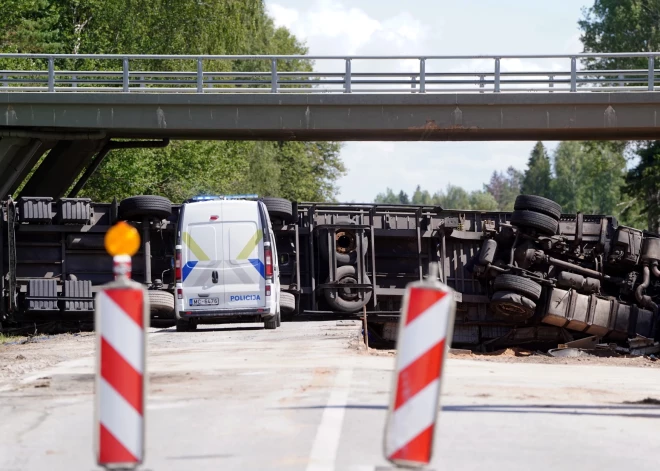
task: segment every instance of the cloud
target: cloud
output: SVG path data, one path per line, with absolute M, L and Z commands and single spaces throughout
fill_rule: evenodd
M 534 143 L 526 142 L 417 142 L 402 143 L 369 142 L 357 142 L 343 148 L 342 157 L 349 171 L 339 182 L 341 199 L 347 201 L 372 202 L 377 193 L 382 192 L 388 187 L 396 191 L 403 190 L 411 194 L 418 184 L 432 193 L 446 188 L 447 184 L 458 185 L 470 191 L 483 189 L 483 183 L 488 181 L 493 171 L 505 171 L 510 165 L 519 170 L 525 170 L 528 157 Z
M 281 5 L 274 3 L 268 4 L 268 11 L 274 22 L 277 27 L 284 27 L 290 30 L 297 24 L 299 18 L 299 14 L 297 10 L 292 8 L 288 8 Z
M 555 4 L 541 8 L 527 0 L 508 0 L 504 2 L 493 2 L 489 0 L 467 0 L 463 2 L 387 2 L 378 0 L 266 0 L 269 11 L 277 26 L 285 26 L 308 45 L 310 55 L 348 56 L 353 55 L 388 56 L 413 55 L 464 55 L 505 53 L 520 54 L 576 53 L 582 50 L 575 24 L 580 8 L 587 0 L 556 0 Z M 388 187 L 412 193 L 418 184 L 432 192 L 446 188 L 448 182 L 472 190 L 481 189 L 494 171 L 504 171 L 509 165 L 524 171 L 533 142 L 349 142 L 342 148 L 342 158 L 350 172 L 338 182 L 340 189 L 339 200 L 368 202 Z M 501 72 L 570 71 L 570 59 L 508 59 L 501 62 Z M 490 59 L 455 60 L 427 60 L 426 70 L 432 72 L 494 72 L 494 61 Z M 352 64 L 352 72 L 419 72 L 419 60 L 355 60 Z M 344 60 L 316 60 L 315 67 L 318 72 L 337 72 L 345 70 Z M 509 89 L 522 85 L 506 84 Z M 397 91 L 411 86 L 402 84 Z M 478 85 L 472 85 L 474 92 L 478 91 Z M 557 143 L 547 143 L 552 149 Z

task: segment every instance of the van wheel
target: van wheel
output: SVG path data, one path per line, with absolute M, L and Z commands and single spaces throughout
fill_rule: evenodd
M 175 317 L 174 312 L 174 297 L 170 292 L 159 290 L 147 290 L 149 300 L 150 312 L 151 316 L 155 316 L 161 319 L 171 319 Z
M 326 300 L 331 308 L 335 310 L 350 313 L 355 312 L 363 308 L 370 300 L 372 295 L 371 291 L 365 291 L 363 299 L 360 298 L 357 290 L 349 286 L 357 283 L 357 276 L 356 269 L 353 265 L 348 265 L 337 268 L 337 279 L 334 283 L 337 287 L 324 290 Z M 365 275 L 364 284 L 370 284 L 369 279 Z M 331 283 L 328 279 L 327 283 Z
M 149 195 L 141 195 L 127 198 L 121 201 L 119 205 L 118 214 L 119 219 L 135 221 L 141 221 L 144 217 L 153 218 L 160 220 L 166 219 L 170 217 L 172 213 L 172 204 L 170 200 L 161 196 Z
M 278 325 L 277 320 L 277 315 L 275 315 L 268 319 L 264 319 L 264 325 L 265 329 L 269 330 L 273 330 L 277 328 Z
M 280 327 L 281 325 L 281 312 L 278 312 L 276 316 L 277 318 L 277 327 Z
M 189 323 L 190 322 L 186 321 L 177 320 L 176 325 L 176 331 L 178 332 L 182 332 L 189 331 Z
M 295 221 L 291 201 L 280 198 L 264 197 L 262 200 L 268 211 L 271 218 L 277 218 L 286 223 L 290 223 Z

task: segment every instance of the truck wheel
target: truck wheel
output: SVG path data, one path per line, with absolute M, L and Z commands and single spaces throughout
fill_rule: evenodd
M 547 235 L 552 235 L 556 234 L 559 224 L 557 220 L 550 216 L 532 211 L 526 210 L 515 210 L 511 217 L 511 225 L 521 228 L 529 228 L 534 229 L 538 232 Z
M 528 210 L 544 214 L 558 220 L 560 219 L 562 210 L 561 206 L 557 203 L 549 199 L 543 197 L 532 195 L 518 195 L 514 204 L 514 210 Z
M 357 263 L 358 255 L 358 244 L 359 238 L 357 233 L 353 230 L 349 228 L 336 229 L 335 235 L 336 239 L 336 258 L 338 266 L 349 265 L 353 265 Z M 329 259 L 329 251 L 328 244 L 330 231 L 326 230 L 320 232 L 318 241 L 319 243 L 319 252 L 325 261 Z M 362 234 L 362 258 L 366 255 L 368 248 L 368 239 L 365 234 Z M 349 219 L 340 219 L 337 222 L 338 225 L 345 225 L 349 226 L 355 224 Z
M 264 325 L 265 329 L 269 330 L 273 330 L 277 328 L 277 315 L 275 315 L 267 319 L 264 319 Z
M 526 321 L 533 316 L 536 309 L 536 303 L 520 294 L 506 291 L 499 291 L 494 293 L 491 300 L 491 306 L 496 316 L 514 323 Z
M 291 201 L 284 199 L 280 198 L 264 197 L 262 200 L 267 209 L 270 216 L 276 218 L 281 219 L 283 222 L 288 223 L 294 222 L 295 219 L 293 213 L 292 205 Z
M 148 195 L 140 195 L 127 198 L 121 201 L 119 205 L 118 215 L 119 219 L 135 221 L 141 221 L 144 217 L 155 218 L 160 220 L 169 218 L 172 213 L 172 203 L 166 198 L 160 196 Z
M 357 284 L 357 277 L 356 268 L 351 265 L 348 265 L 337 268 L 337 280 L 332 283 L 337 284 L 337 288 L 324 289 L 325 299 L 333 310 L 350 313 L 358 311 L 370 301 L 372 295 L 371 291 L 364 291 L 364 299 L 360 299 L 357 289 L 350 288 L 350 284 Z M 365 275 L 364 284 L 370 284 L 369 279 Z M 327 283 L 331 283 L 328 279 Z
M 493 286 L 496 291 L 511 291 L 522 295 L 534 301 L 538 301 L 540 297 L 542 289 L 541 285 L 529 279 L 515 275 L 504 274 L 496 277 Z
M 286 292 L 280 292 L 280 308 L 282 312 L 287 313 L 291 313 L 295 311 L 296 307 L 296 300 L 294 295 L 290 293 Z
M 175 317 L 174 310 L 174 297 L 170 292 L 159 290 L 147 290 L 149 300 L 150 312 L 151 316 L 154 316 L 160 319 L 165 319 L 163 318 L 171 319 Z

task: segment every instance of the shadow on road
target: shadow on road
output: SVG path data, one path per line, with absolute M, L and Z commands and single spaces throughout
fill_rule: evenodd
M 209 459 L 230 458 L 235 455 L 227 454 L 207 454 L 205 455 L 193 455 L 175 456 L 165 458 L 168 460 L 196 460 Z
M 442 407 L 442 412 L 476 412 L 522 414 L 542 414 L 588 416 L 643 418 L 660 419 L 660 407 L 656 406 L 634 405 L 555 405 L 548 404 L 538 405 L 510 405 L 451 405 Z M 364 410 L 388 410 L 386 405 L 370 405 L 350 404 L 345 406 L 307 406 L 279 408 L 283 409 L 314 409 L 337 408 Z M 656 412 L 635 412 L 633 411 L 651 411 Z
M 159 333 L 173 333 L 179 335 L 184 335 L 192 333 L 222 332 L 243 331 L 248 331 L 265 330 L 262 324 L 255 326 L 229 326 L 225 327 L 217 326 L 219 327 L 208 328 L 200 326 L 196 330 L 189 332 L 178 332 L 173 328 L 163 329 L 152 333 L 158 334 Z

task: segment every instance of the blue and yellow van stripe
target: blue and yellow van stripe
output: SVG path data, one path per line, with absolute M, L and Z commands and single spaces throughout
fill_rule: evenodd
M 248 260 L 261 276 L 265 279 L 265 267 L 263 262 L 259 258 L 249 259 L 249 256 L 263 239 L 263 231 L 259 228 L 254 235 L 250 238 L 243 249 L 238 253 L 237 260 Z M 182 232 L 182 238 L 183 242 L 190 250 L 197 260 L 188 260 L 186 264 L 182 269 L 182 276 L 184 281 L 192 271 L 198 262 L 209 261 L 210 259 L 204 251 L 187 232 Z

